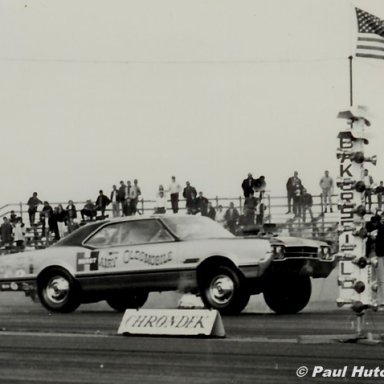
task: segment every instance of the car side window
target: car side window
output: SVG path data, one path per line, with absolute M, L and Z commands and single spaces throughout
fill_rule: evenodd
M 155 220 L 137 220 L 129 222 L 125 222 L 121 223 L 122 225 L 121 239 L 119 245 L 130 245 L 148 243 L 152 243 L 172 241 L 173 238 L 159 221 L 154 219 Z
M 154 243 L 174 241 L 174 239 L 159 221 L 154 219 L 155 220 L 138 220 L 115 223 L 104 227 L 91 238 L 87 240 L 86 245 L 99 248 L 111 246 L 133 245 L 137 244 Z
M 89 239 L 86 241 L 86 245 L 87 245 L 98 248 L 108 247 L 109 246 L 117 241 L 118 241 L 119 236 L 120 228 L 118 224 L 112 224 L 114 225 L 109 225 L 102 228 L 95 234 Z

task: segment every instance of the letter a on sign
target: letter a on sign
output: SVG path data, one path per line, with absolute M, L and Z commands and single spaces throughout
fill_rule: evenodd
M 153 310 L 149 309 L 140 309 L 142 310 L 127 309 L 124 315 L 118 330 L 118 334 L 143 335 L 161 335 L 190 336 L 225 337 L 225 332 L 221 317 L 218 311 L 214 310 L 198 309 L 183 310 L 177 309 L 174 310 L 160 309 Z

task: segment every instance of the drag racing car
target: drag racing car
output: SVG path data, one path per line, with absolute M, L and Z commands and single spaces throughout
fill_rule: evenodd
M 123 311 L 128 308 L 138 308 L 144 305 L 150 292 L 177 290 L 184 293 L 188 292 L 200 295 L 206 307 L 216 309 L 225 314 L 238 314 L 245 308 L 251 295 L 263 292 L 266 302 L 271 309 L 278 313 L 295 313 L 303 309 L 309 301 L 311 293 L 311 277 L 326 277 L 335 265 L 335 259 L 331 254 L 327 244 L 318 242 L 292 238 L 246 238 L 236 237 L 211 219 L 200 216 L 159 215 L 148 217 L 129 217 L 92 222 L 79 228 L 49 248 L 15 254 L 0 256 L 0 291 L 36 291 L 41 302 L 51 312 L 73 312 L 80 304 L 105 300 L 114 310 Z

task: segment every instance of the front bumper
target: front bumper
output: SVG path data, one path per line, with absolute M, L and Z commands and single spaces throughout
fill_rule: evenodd
M 278 259 L 274 259 L 271 263 L 268 272 L 276 274 L 291 274 L 305 276 L 309 276 L 315 278 L 324 278 L 328 277 L 331 272 L 337 264 L 337 260 L 333 257 L 332 259 L 328 260 L 321 259 L 317 258 L 289 257 L 290 258 Z

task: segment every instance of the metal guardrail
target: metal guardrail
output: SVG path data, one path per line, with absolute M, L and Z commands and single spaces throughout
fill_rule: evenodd
M 285 224 L 291 217 L 286 215 L 287 205 L 287 196 L 272 196 L 266 192 L 262 200 L 265 210 L 264 214 L 265 222 L 270 223 Z M 215 196 L 208 199 L 216 209 L 220 204 L 225 211 L 229 206 L 232 201 L 241 214 L 243 211 L 245 198 L 243 196 L 231 197 L 223 197 Z M 18 203 L 10 203 L 0 207 L 0 217 L 9 216 L 13 210 L 17 216 L 21 216 L 26 224 L 27 220 L 28 204 L 20 202 Z M 139 213 L 149 213 L 154 211 L 156 201 L 153 199 L 139 199 L 137 206 Z M 319 216 L 324 210 L 321 195 L 314 195 L 312 209 L 314 216 Z M 329 224 L 337 222 L 337 216 L 331 216 L 320 218 L 323 226 Z M 185 204 L 185 199 L 180 199 L 179 204 L 179 209 L 182 213 L 186 211 Z M 73 202 L 79 212 L 86 203 L 82 201 Z M 61 204 L 65 207 L 68 202 L 52 202 L 49 204 L 53 207 Z M 105 212 L 110 213 L 112 212 L 111 206 L 108 206 Z M 336 204 L 333 202 L 334 211 L 336 212 Z M 336 200 L 337 195 L 333 195 L 334 202 Z M 169 201 L 169 209 L 171 209 L 170 199 Z M 297 223 L 301 222 L 299 219 Z
M 313 203 L 312 210 L 314 219 L 310 220 L 304 221 L 302 216 L 294 218 L 293 214 L 287 215 L 286 209 L 288 208 L 286 196 L 272 196 L 266 192 L 262 201 L 265 207 L 262 224 L 266 227 L 266 224 L 271 224 L 271 228 L 276 227 L 280 233 L 285 233 L 289 235 L 310 238 L 316 238 L 335 243 L 337 239 L 338 214 L 336 201 L 337 195 L 332 195 L 334 212 L 333 214 L 324 214 L 324 208 L 321 194 L 313 196 Z M 28 205 L 24 203 L 20 202 L 18 203 L 10 203 L 0 207 L 0 217 L 9 216 L 13 210 L 17 216 L 21 216 L 30 234 L 33 234 L 36 243 L 35 246 L 41 246 L 42 234 L 38 234 L 38 227 L 28 228 L 29 223 L 28 216 Z M 229 207 L 229 203 L 233 202 L 240 214 L 243 213 L 245 199 L 243 196 L 231 197 L 222 197 L 216 196 L 208 199 L 216 209 L 221 204 L 224 211 Z M 152 199 L 139 199 L 137 207 L 139 214 L 153 213 L 155 208 L 156 200 Z M 179 212 L 186 212 L 185 199 L 179 201 Z M 85 203 L 81 201 L 74 202 L 79 214 Z M 49 204 L 54 207 L 61 203 L 66 208 L 67 202 L 52 202 Z M 112 216 L 112 210 L 110 204 L 106 210 L 106 215 Z M 167 208 L 171 213 L 171 204 L 169 199 Z M 37 214 L 37 222 L 42 206 L 40 206 Z M 49 243 L 47 238 L 45 246 Z M 239 225 L 238 229 L 244 228 Z

